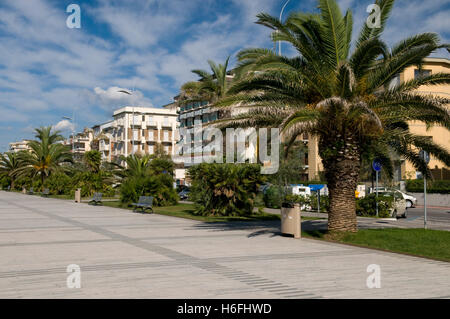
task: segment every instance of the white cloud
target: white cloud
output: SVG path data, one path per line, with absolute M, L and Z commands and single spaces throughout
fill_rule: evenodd
M 143 93 L 137 90 L 131 90 L 114 86 L 105 90 L 99 87 L 94 88 L 94 92 L 101 104 L 107 107 L 113 107 L 129 105 L 137 105 L 145 107 L 152 107 L 153 105 L 150 100 L 144 97 Z M 128 94 L 123 92 L 128 92 Z
M 53 125 L 53 129 L 59 131 L 73 131 L 75 128 L 74 124 L 70 121 L 66 119 L 60 121 L 55 125 Z

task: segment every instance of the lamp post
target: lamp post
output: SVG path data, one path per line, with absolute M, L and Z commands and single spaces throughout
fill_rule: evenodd
M 285 9 L 288 4 L 289 4 L 290 0 L 288 0 L 283 6 L 281 12 L 280 11 L 280 16 L 279 20 L 281 24 L 282 22 L 282 16 Z M 281 41 L 277 41 L 279 42 L 279 56 L 283 55 L 282 54 L 281 49 Z
M 134 108 L 134 104 L 133 102 L 132 111 L 132 137 L 131 135 L 132 143 L 132 155 L 134 155 L 134 136 L 135 117 Z M 133 96 L 133 94 L 125 90 L 120 90 L 119 93 L 123 93 L 128 95 Z
M 63 120 L 64 119 L 71 121 L 72 121 L 72 150 L 73 156 L 75 152 L 74 151 L 74 141 L 75 125 L 74 118 L 74 114 L 73 112 L 73 117 L 71 118 L 72 117 L 63 116 Z

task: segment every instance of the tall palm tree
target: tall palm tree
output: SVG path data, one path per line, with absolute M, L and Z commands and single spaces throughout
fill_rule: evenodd
M 19 154 L 19 153 L 10 152 L 6 152 L 8 153 L 0 154 L 0 176 L 6 176 L 10 179 L 11 183 L 11 189 L 14 189 L 16 176 L 16 170 L 20 167 Z
M 62 141 L 63 137 L 59 133 L 59 131 L 52 131 L 52 126 L 35 129 L 37 140 L 31 141 L 27 144 L 31 151 L 20 153 L 19 158 L 21 163 L 20 167 L 15 170 L 18 176 L 29 176 L 33 178 L 40 175 L 43 189 L 45 180 L 52 172 L 66 169 L 67 168 L 61 165 L 64 163 L 72 163 L 72 155 L 69 147 L 58 142 Z
M 208 71 L 196 69 L 191 71 L 196 74 L 200 77 L 200 84 L 199 91 L 211 95 L 212 99 L 216 100 L 225 96 L 227 92 L 228 88 L 228 82 L 227 78 L 228 66 L 230 57 L 228 57 L 223 65 L 221 64 L 216 64 L 213 60 L 208 60 L 209 65 L 212 73 L 208 72 Z
M 414 164 L 418 170 L 424 171 L 426 166 L 418 153 L 422 148 L 444 163 L 450 166 L 450 152 L 426 137 L 413 134 L 409 128 L 409 121 L 420 121 L 429 125 L 441 125 L 450 130 L 450 115 L 446 106 L 449 100 L 435 96 L 427 96 L 417 93 L 416 89 L 423 85 L 450 84 L 450 74 L 439 73 L 408 81 L 396 86 L 391 85 L 394 78 L 406 68 L 412 66 L 421 66 L 423 59 L 439 48 L 449 48 L 449 45 L 440 44 L 438 35 L 431 33 L 418 34 L 403 40 L 390 49 L 380 38 L 395 0 L 378 0 L 374 2 L 381 7 L 381 28 L 372 29 L 365 24 L 350 55 L 353 24 L 351 10 L 343 15 L 335 0 L 319 0 L 319 14 L 295 12 L 283 23 L 276 18 L 264 13 L 259 14 L 257 23 L 275 30 L 272 35 L 273 41 L 286 41 L 296 49 L 298 55 L 292 58 L 276 55 L 269 49 L 247 49 L 238 53 L 239 71 L 243 78 L 228 90 L 229 96 L 219 101 L 218 106 L 247 108 L 248 112 L 217 122 L 219 126 L 263 127 L 276 126 L 281 128 L 282 134 L 287 141 L 292 142 L 300 135 L 308 133 L 317 138 L 330 196 L 328 227 L 329 232 L 348 231 L 357 232 L 355 208 L 355 193 L 362 160 L 378 158 L 383 162 L 388 173 L 392 174 L 391 154 L 400 155 Z

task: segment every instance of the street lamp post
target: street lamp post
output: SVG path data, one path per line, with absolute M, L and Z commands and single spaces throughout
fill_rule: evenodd
M 135 119 L 134 104 L 133 102 L 132 111 L 132 134 L 131 138 L 132 140 L 132 154 L 133 156 L 135 152 L 134 151 L 135 146 L 134 143 L 134 133 Z M 133 94 L 125 90 L 120 90 L 119 93 L 123 93 L 132 96 Z
M 74 145 L 74 138 L 75 128 L 74 115 L 74 113 L 72 118 L 70 117 L 65 116 L 62 118 L 70 121 L 72 121 L 72 141 L 71 141 L 72 146 L 72 150 L 73 156 L 75 152 Z
M 281 24 L 282 21 L 282 16 L 285 9 L 288 4 L 289 4 L 290 0 L 288 0 L 283 6 L 281 12 L 280 11 L 280 16 L 279 20 Z M 283 55 L 282 54 L 281 49 L 281 41 L 277 41 L 279 42 L 279 56 Z

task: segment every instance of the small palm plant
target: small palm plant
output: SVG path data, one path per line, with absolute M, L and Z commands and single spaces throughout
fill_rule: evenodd
M 52 126 L 35 129 L 37 140 L 31 141 L 27 144 L 31 151 L 20 153 L 19 157 L 20 165 L 15 171 L 16 176 L 28 176 L 32 178 L 40 176 L 43 190 L 45 179 L 53 172 L 66 170 L 69 167 L 64 167 L 62 163 L 72 163 L 72 155 L 69 147 L 58 142 L 62 141 L 63 137 L 59 133 L 59 131 L 52 131 Z
M 16 175 L 16 170 L 20 167 L 19 154 L 19 153 L 10 152 L 6 152 L 8 153 L 0 154 L 0 176 L 6 176 L 11 182 L 10 186 L 12 190 L 13 188 L 14 190 Z
M 330 196 L 328 227 L 330 232 L 346 231 L 357 232 L 355 208 L 355 192 L 363 158 L 380 159 L 388 173 L 392 174 L 391 154 L 397 154 L 414 164 L 418 170 L 424 171 L 426 167 L 418 152 L 423 149 L 445 164 L 450 165 L 450 155 L 448 150 L 436 144 L 429 138 L 415 134 L 409 130 L 409 121 L 420 121 L 429 125 L 440 125 L 450 130 L 450 116 L 446 105 L 449 101 L 443 98 L 419 94 L 416 89 L 423 85 L 450 84 L 450 74 L 439 73 L 408 81 L 396 86 L 391 83 L 406 67 L 422 65 L 424 58 L 440 48 L 448 48 L 449 45 L 440 44 L 438 35 L 431 33 L 419 34 L 403 40 L 390 50 L 380 37 L 395 0 L 376 0 L 381 9 L 381 27 L 372 29 L 365 24 L 350 54 L 353 24 L 351 10 L 343 15 L 335 0 L 318 0 L 320 13 L 315 14 L 295 12 L 283 23 L 276 18 L 264 13 L 258 15 L 258 23 L 274 30 L 272 37 L 274 41 L 284 41 L 292 45 L 299 54 L 293 57 L 278 56 L 268 49 L 248 49 L 238 53 L 240 80 L 228 90 L 228 96 L 216 104 L 222 107 L 242 107 L 245 112 L 231 118 L 218 121 L 218 126 L 263 127 L 280 127 L 285 140 L 293 143 L 298 136 L 307 133 L 317 138 Z

